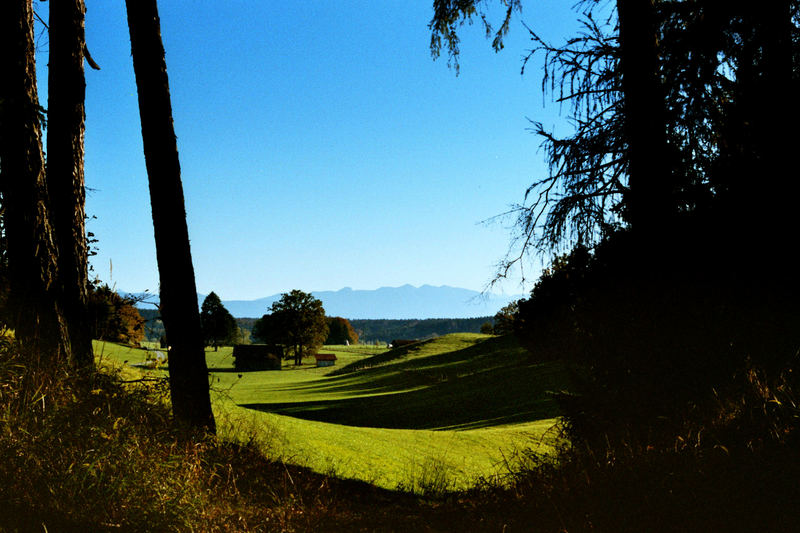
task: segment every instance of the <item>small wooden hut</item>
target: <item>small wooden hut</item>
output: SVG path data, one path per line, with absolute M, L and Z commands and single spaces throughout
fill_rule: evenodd
M 319 367 L 334 366 L 337 359 L 334 353 L 318 353 L 315 355 L 316 361 L 316 366 Z

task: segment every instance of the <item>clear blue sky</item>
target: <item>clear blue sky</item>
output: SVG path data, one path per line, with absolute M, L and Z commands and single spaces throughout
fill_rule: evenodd
M 480 290 L 493 276 L 495 264 L 504 256 L 510 236 L 506 227 L 479 224 L 520 201 L 527 186 L 545 171 L 537 138 L 527 131 L 529 118 L 553 125 L 561 120 L 557 108 L 541 95 L 541 72 L 533 67 L 520 76 L 521 60 L 532 43 L 518 16 L 502 53 L 494 54 L 478 23 L 462 32 L 461 75 L 447 68 L 446 57 L 433 61 L 429 52 L 431 0 L 260 2 L 195 0 L 191 3 L 161 0 L 160 11 L 198 291 L 215 291 L 224 299 L 252 299 L 289 290 L 335 290 L 346 286 L 363 289 L 410 284 L 448 285 Z M 92 259 L 95 275 L 124 291 L 158 290 L 158 278 L 135 87 L 123 1 L 87 1 L 87 43 L 102 71 L 87 70 L 86 174 L 89 226 L 98 239 L 98 255 Z M 576 26 L 569 2 L 542 0 L 530 3 L 520 18 L 543 34 L 557 40 Z M 46 55 L 40 53 L 40 99 L 46 102 Z M 507 293 L 521 292 L 517 279 L 500 287 Z M 48 4 L 37 3 L 43 13 Z

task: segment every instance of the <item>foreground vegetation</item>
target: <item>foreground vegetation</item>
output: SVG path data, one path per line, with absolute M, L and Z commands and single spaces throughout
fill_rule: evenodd
M 7 342 L 0 351 L 0 529 L 5 531 L 58 530 L 124 531 L 185 530 L 212 531 L 785 531 L 793 531 L 800 516 L 798 477 L 800 460 L 794 427 L 798 413 L 791 388 L 769 389 L 755 373 L 749 377 L 750 388 L 720 410 L 721 417 L 695 433 L 681 435 L 668 447 L 641 446 L 632 439 L 601 455 L 581 444 L 562 448 L 558 455 L 525 452 L 501 480 L 487 480 L 466 491 L 441 490 L 436 464 L 428 464 L 418 472 L 427 491 L 399 492 L 315 472 L 269 455 L 268 442 L 252 432 L 250 441 L 239 438 L 190 436 L 172 425 L 162 381 L 143 381 L 135 369 L 74 376 L 39 370 Z M 452 366 L 475 364 L 474 358 L 450 355 Z M 400 366 L 424 368 L 425 356 L 407 359 Z M 322 423 L 299 420 L 289 436 L 302 441 L 302 424 Z M 287 392 L 313 406 L 313 391 Z M 106 359 L 125 354 L 119 347 L 114 355 L 106 344 Z M 393 363 L 367 370 L 386 374 Z M 409 447 L 419 454 L 423 447 L 410 443 Z

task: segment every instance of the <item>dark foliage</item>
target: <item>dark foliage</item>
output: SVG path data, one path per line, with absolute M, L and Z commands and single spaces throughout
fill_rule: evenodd
M 519 309 L 519 301 L 515 301 L 508 304 L 495 314 L 493 332 L 496 335 L 503 335 L 511 333 L 514 331 L 515 324 Z
M 282 294 L 280 299 L 272 304 L 270 313 L 255 322 L 252 335 L 256 338 L 268 344 L 281 344 L 287 347 L 287 356 L 293 356 L 296 365 L 301 365 L 303 357 L 313 355 L 322 345 L 328 334 L 328 326 L 321 301 L 315 298 L 311 294 L 298 290 L 294 290 L 289 293 Z
M 434 58 L 439 56 L 444 44 L 448 53 L 448 65 L 452 66 L 458 71 L 459 66 L 458 59 L 460 51 L 459 44 L 458 28 L 466 24 L 472 24 L 474 19 L 479 19 L 487 37 L 493 36 L 492 46 L 496 52 L 503 48 L 503 37 L 507 34 L 513 13 L 522 11 L 522 4 L 520 0 L 501 0 L 504 7 L 504 15 L 498 28 L 494 28 L 486 13 L 480 0 L 434 0 L 433 5 L 434 15 L 428 26 L 431 31 L 430 49 Z
M 211 292 L 205 299 L 201 306 L 200 314 L 201 326 L 204 342 L 208 345 L 213 345 L 216 350 L 219 345 L 225 344 L 233 342 L 238 332 L 236 321 L 224 306 L 216 293 Z
M 543 91 L 551 93 L 559 104 L 568 104 L 575 129 L 573 135 L 558 137 L 536 122 L 533 129 L 541 137 L 550 173 L 527 188 L 524 201 L 505 214 L 517 219 L 508 256 L 500 265 L 500 278 L 537 246 L 540 251 L 580 244 L 590 246 L 639 217 L 643 245 L 658 241 L 672 231 L 676 216 L 689 213 L 707 226 L 709 239 L 724 240 L 731 249 L 743 242 L 759 251 L 753 255 L 783 253 L 782 264 L 789 258 L 782 250 L 781 228 L 792 227 L 790 198 L 798 197 L 798 180 L 783 179 L 794 163 L 791 158 L 792 137 L 783 125 L 798 122 L 798 108 L 791 103 L 800 83 L 797 59 L 799 55 L 798 0 L 777 0 L 766 7 L 746 2 L 636 2 L 617 0 L 609 17 L 595 18 L 608 5 L 595 1 L 579 2 L 584 24 L 581 32 L 560 44 L 547 43 L 531 30 L 535 47 L 524 63 L 539 55 L 544 63 Z M 485 21 L 490 3 L 467 0 L 459 2 L 433 2 L 432 51 L 437 54 L 444 41 L 455 58 L 458 54 L 456 28 L 475 17 Z M 507 9 L 503 27 L 520 6 L 520 2 L 498 2 Z M 786 193 L 753 195 L 753 191 L 766 189 Z M 503 32 L 496 32 L 493 46 L 502 41 Z M 758 259 L 749 260 L 748 268 L 758 268 Z M 647 58 L 642 50 L 657 46 Z
M 349 320 L 359 336 L 362 343 L 369 343 L 377 341 L 387 342 L 393 338 L 412 338 L 425 339 L 452 333 L 467 332 L 478 333 L 482 324 L 486 322 L 492 322 L 493 317 L 479 317 L 464 319 L 449 319 L 445 318 L 397 320 L 393 319 L 355 319 Z
M 716 268 L 715 258 L 697 253 L 692 259 L 706 275 L 683 269 L 682 260 L 669 261 L 656 272 L 639 272 L 637 241 L 625 232 L 606 240 L 592 255 L 582 248 L 559 260 L 543 276 L 527 301 L 521 301 L 517 331 L 528 348 L 544 358 L 562 357 L 572 363 L 577 387 L 573 395 L 562 398 L 571 439 L 600 442 L 615 438 L 639 438 L 644 441 L 671 440 L 691 421 L 705 419 L 716 408 L 720 397 L 727 398 L 741 387 L 741 380 L 750 368 L 762 369 L 771 380 L 793 370 L 800 339 L 796 325 L 800 317 L 795 305 L 798 286 L 783 279 L 753 279 Z
M 137 307 L 140 314 L 145 321 L 145 336 L 147 341 L 157 341 L 163 337 L 165 337 L 165 331 L 161 317 L 161 312 L 157 309 Z
M 139 310 L 135 307 L 136 301 L 120 295 L 106 284 L 95 283 L 91 285 L 88 295 L 89 319 L 90 330 L 92 338 L 131 345 L 136 345 L 145 338 L 145 321 L 140 314 Z
M 354 344 L 358 343 L 358 335 L 351 324 L 347 319 L 340 317 L 327 317 L 328 328 L 329 332 L 324 344 L 333 345 L 341 345 L 346 343 Z
M 565 245 L 574 251 L 557 259 L 537 283 L 529 300 L 522 302 L 515 328 L 529 347 L 542 357 L 565 357 L 573 363 L 580 391 L 563 399 L 571 438 L 596 444 L 634 434 L 639 440 L 670 440 L 693 419 L 711 416 L 718 397 L 731 397 L 750 367 L 766 373 L 768 381 L 794 369 L 800 337 L 796 332 L 798 285 L 786 239 L 795 226 L 792 203 L 798 195 L 798 180 L 784 178 L 793 166 L 791 136 L 780 125 L 797 123 L 798 106 L 792 104 L 800 82 L 800 37 L 797 0 L 780 0 L 763 5 L 746 2 L 681 2 L 616 0 L 611 16 L 596 20 L 598 2 L 580 2 L 584 24 L 582 33 L 556 46 L 531 33 L 536 46 L 531 54 L 543 54 L 545 73 L 543 89 L 570 107 L 576 133 L 560 139 L 537 124 L 551 171 L 525 192 L 533 200 L 510 211 L 517 216 L 516 250 L 501 264 L 500 278 L 533 247 L 545 250 Z M 475 15 L 484 16 L 486 2 L 435 2 L 432 48 L 435 54 L 444 38 L 452 54 L 458 54 L 455 28 Z

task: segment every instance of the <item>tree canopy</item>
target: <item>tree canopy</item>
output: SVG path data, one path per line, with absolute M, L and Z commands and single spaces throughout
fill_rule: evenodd
M 742 377 L 757 367 L 775 383 L 797 371 L 797 299 L 800 293 L 791 238 L 797 225 L 795 201 L 800 194 L 800 180 L 794 179 L 793 133 L 800 109 L 794 101 L 800 85 L 800 0 L 762 2 L 698 0 L 617 0 L 607 3 L 588 0 L 577 3 L 584 29 L 560 44 L 546 41 L 530 28 L 535 47 L 524 63 L 541 56 L 544 68 L 543 89 L 569 110 L 574 132 L 563 137 L 535 122 L 550 171 L 529 185 L 522 202 L 507 212 L 516 222 L 513 244 L 498 273 L 501 279 L 531 251 L 560 252 L 542 274 L 529 299 L 520 302 L 513 328 L 539 358 L 564 358 L 576 366 L 575 395 L 562 401 L 570 437 L 607 444 L 615 431 L 626 440 L 632 432 L 674 440 L 674 427 L 689 410 L 715 412 L 725 394 L 738 395 Z M 478 0 L 435 0 L 431 31 L 434 56 L 446 42 L 452 60 L 458 56 L 457 28 L 477 16 L 485 20 L 488 3 Z M 502 30 L 521 5 L 513 0 L 499 0 L 507 8 Z M 493 46 L 497 49 L 504 33 L 498 30 Z
M 501 335 L 513 333 L 517 314 L 519 310 L 519 304 L 517 301 L 513 301 L 502 308 L 494 315 L 494 320 L 493 333 L 497 335 Z
M 208 345 L 213 345 L 216 350 L 219 345 L 233 342 L 238 334 L 238 327 L 234 318 L 224 306 L 217 294 L 212 291 L 204 300 L 201 306 L 200 314 L 201 326 L 204 342 Z
M 106 284 L 95 283 L 91 285 L 88 297 L 90 332 L 92 338 L 131 345 L 136 345 L 145 338 L 145 321 L 135 306 L 135 301 L 129 298 L 123 297 Z
M 516 219 L 516 229 L 507 259 L 501 263 L 501 277 L 533 249 L 545 252 L 579 243 L 591 246 L 622 228 L 639 233 L 640 252 L 653 243 L 655 258 L 670 248 L 670 234 L 683 241 L 688 233 L 725 244 L 719 250 L 730 249 L 737 239 L 756 245 L 763 254 L 782 249 L 777 229 L 790 226 L 791 200 L 799 194 L 797 180 L 782 180 L 786 168 L 791 168 L 791 137 L 782 125 L 797 123 L 797 106 L 791 103 L 798 87 L 797 50 L 799 1 L 779 0 L 761 5 L 750 2 L 615 0 L 612 11 L 598 8 L 607 4 L 594 1 L 577 2 L 584 29 L 562 43 L 549 43 L 537 35 L 534 23 L 529 30 L 535 46 L 523 64 L 523 69 L 533 57 L 542 56 L 544 67 L 542 89 L 569 108 L 574 133 L 559 137 L 536 121 L 532 130 L 541 137 L 550 173 L 534 181 L 517 204 L 505 215 Z M 499 51 L 511 17 L 521 12 L 520 0 L 500 0 L 505 14 L 496 30 L 488 21 L 489 2 L 474 0 L 435 0 L 431 31 L 431 51 L 436 57 L 445 45 L 453 62 L 458 60 L 458 28 L 479 18 Z M 758 193 L 756 202 L 752 191 L 783 190 L 785 194 Z M 538 3 L 529 2 L 534 16 Z
M 292 290 L 291 292 L 282 294 L 280 299 L 272 304 L 270 314 L 266 314 L 253 325 L 253 336 L 265 343 L 283 344 L 294 357 L 295 364 L 300 365 L 304 356 L 313 355 L 322 345 L 328 335 L 328 326 L 322 302 L 308 293 L 298 290 Z
M 354 344 L 358 343 L 358 335 L 351 324 L 347 319 L 340 317 L 327 317 L 327 321 L 329 332 L 324 344 L 345 344 L 347 343 Z

